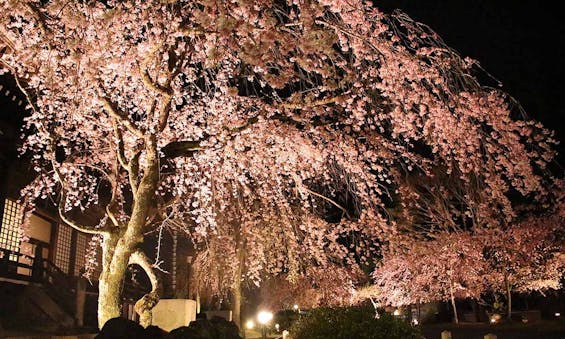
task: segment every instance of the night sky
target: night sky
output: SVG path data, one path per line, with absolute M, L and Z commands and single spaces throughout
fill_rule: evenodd
M 564 12 L 555 4 L 551 5 L 547 2 L 484 0 L 446 1 L 436 0 L 374 0 L 375 4 L 386 12 L 398 7 L 415 19 L 428 25 L 438 33 L 447 44 L 465 56 L 478 60 L 484 69 L 502 82 L 504 90 L 520 101 L 530 117 L 540 121 L 546 126 L 556 131 L 557 137 L 562 143 L 559 147 L 559 161 L 562 166 L 565 162 L 565 100 L 565 27 Z

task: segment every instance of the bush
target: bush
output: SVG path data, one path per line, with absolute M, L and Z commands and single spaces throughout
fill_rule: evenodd
M 421 338 L 419 331 L 411 326 L 407 323 L 388 314 L 382 314 L 379 320 L 374 318 L 375 313 L 373 307 L 351 307 L 347 308 L 319 308 L 311 311 L 293 324 L 290 330 L 291 339 L 326 339 L 330 338 L 337 339 L 363 338 L 372 339 L 398 339 Z
M 214 317 L 210 320 L 204 319 L 196 319 L 196 321 L 192 321 L 188 327 L 184 326 L 173 330 L 169 334 L 168 338 L 175 339 L 240 339 L 238 327 L 233 323 L 219 317 Z

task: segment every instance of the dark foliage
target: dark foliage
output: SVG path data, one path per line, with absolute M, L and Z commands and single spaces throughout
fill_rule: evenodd
M 210 320 L 200 318 L 190 323 L 189 327 L 180 327 L 170 332 L 168 338 L 177 339 L 241 339 L 238 333 L 239 331 L 237 326 L 233 323 L 219 317 L 214 317 Z
M 363 339 L 400 339 L 421 338 L 419 331 L 403 321 L 395 318 L 388 314 L 382 314 L 379 319 L 375 319 L 375 313 L 373 307 L 350 307 L 348 308 L 319 308 L 313 310 L 292 325 L 290 332 L 293 339 L 348 339 L 352 338 Z

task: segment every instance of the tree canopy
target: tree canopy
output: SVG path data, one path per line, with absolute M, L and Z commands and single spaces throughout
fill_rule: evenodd
M 11 1 L 0 3 L 1 66 L 15 76 L 30 102 L 29 132 L 22 151 L 32 153 L 38 177 L 23 193 L 28 204 L 50 197 L 58 203 L 62 219 L 83 232 L 103 235 L 104 269 L 101 278 L 101 323 L 118 310 L 116 293 L 106 295 L 106 281 L 120 281 L 129 262 L 151 269 L 138 247 L 145 233 L 163 224 L 188 232 L 197 242 L 208 237 L 227 237 L 225 253 L 234 253 L 244 241 L 249 255 L 244 263 L 252 279 L 266 273 L 300 276 L 308 266 L 358 265 L 385 240 L 396 234 L 398 222 L 405 221 L 390 209 L 403 209 L 403 198 L 419 193 L 404 180 L 409 176 L 433 177 L 433 169 L 442 168 L 465 186 L 480 187 L 482 197 L 463 209 L 472 209 L 486 225 L 502 214 L 507 222 L 516 216 L 509 193 L 538 198 L 546 196 L 544 172 L 553 155 L 551 133 L 535 122 L 525 119 L 517 102 L 498 89 L 479 84 L 479 63 L 459 56 L 430 29 L 399 12 L 385 14 L 373 5 L 359 1 L 190 1 L 186 0 L 112 1 Z M 99 206 L 99 222 L 87 225 L 72 217 Z M 237 232 L 225 231 L 235 225 Z

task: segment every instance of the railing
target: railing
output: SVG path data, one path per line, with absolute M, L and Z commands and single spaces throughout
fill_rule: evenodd
M 76 284 L 76 279 L 67 275 L 50 261 L 46 259 L 42 259 L 41 267 L 42 271 L 35 274 L 41 274 L 41 281 L 46 288 L 47 294 L 61 306 L 70 314 L 74 314 L 75 308 Z
M 0 277 L 9 279 L 15 282 L 30 284 L 41 284 L 48 295 L 70 314 L 75 314 L 75 306 L 77 282 L 76 277 L 70 276 L 65 273 L 49 260 L 41 258 L 37 259 L 27 254 L 0 248 Z M 135 302 L 145 294 L 149 290 L 146 286 L 130 281 L 125 281 L 122 290 L 122 299 L 127 303 Z M 97 284 L 87 287 L 89 296 L 98 294 Z
M 0 277 L 6 278 L 15 282 L 26 283 L 35 283 L 43 285 L 47 294 L 53 299 L 70 314 L 74 314 L 74 306 L 76 287 L 75 279 L 69 276 L 47 259 L 40 258 L 36 258 L 30 255 L 5 249 L 0 249 Z
M 0 276 L 6 278 L 18 281 L 29 282 L 38 280 L 38 277 L 33 274 L 38 263 L 34 261 L 34 258 L 25 254 L 5 249 L 0 249 Z

